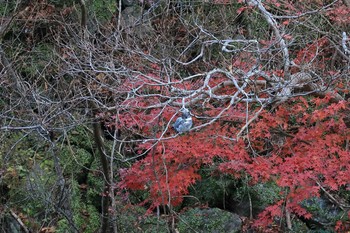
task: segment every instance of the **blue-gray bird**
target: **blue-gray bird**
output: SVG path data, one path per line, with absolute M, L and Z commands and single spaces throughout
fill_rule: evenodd
M 182 133 L 190 130 L 192 126 L 193 122 L 192 123 L 192 118 L 188 109 L 185 108 L 181 110 L 182 114 L 182 116 L 178 118 L 177 119 L 173 125 L 173 127 L 178 133 Z

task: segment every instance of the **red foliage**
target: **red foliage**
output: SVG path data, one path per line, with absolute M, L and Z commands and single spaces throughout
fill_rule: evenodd
M 254 224 L 258 226 L 269 226 L 275 219 L 283 217 L 283 211 L 287 210 L 292 213 L 307 218 L 312 217 L 300 204 L 303 200 L 319 196 L 321 188 L 332 192 L 346 187 L 350 179 L 350 152 L 346 148 L 346 142 L 349 138 L 350 133 L 343 120 L 349 108 L 344 101 L 331 103 L 332 96 L 307 98 L 301 97 L 291 99 L 272 111 L 268 109 L 261 112 L 258 118 L 249 125 L 249 134 L 237 141 L 234 138 L 245 123 L 246 112 L 244 103 L 232 106 L 216 121 L 204 127 L 176 137 L 170 127 L 176 116 L 176 111 L 171 107 L 156 108 L 143 111 L 142 108 L 159 104 L 159 96 L 150 94 L 148 99 L 131 98 L 123 104 L 137 110 L 121 113 L 119 117 L 122 125 L 126 128 L 134 128 L 143 134 L 157 138 L 138 145 L 138 152 L 147 154 L 145 158 L 133 164 L 131 168 L 122 172 L 120 188 L 148 191 L 149 195 L 145 202 L 150 203 L 152 208 L 164 204 L 179 205 L 188 193 L 188 187 L 201 178 L 198 172 L 203 165 L 212 166 L 219 172 L 232 175 L 236 179 L 248 173 L 251 185 L 260 182 L 273 181 L 284 190 L 283 198 L 265 209 Z M 315 70 L 325 70 L 330 53 L 329 46 L 330 42 L 327 37 L 321 37 L 294 53 L 294 64 L 301 66 L 307 64 Z M 163 84 L 161 78 L 150 73 L 148 78 L 137 76 L 125 83 L 122 88 L 168 95 L 166 88 L 156 87 Z M 223 103 L 218 104 L 208 101 L 194 107 L 192 111 L 206 119 L 216 118 L 226 107 Z M 247 72 L 253 67 L 256 58 L 250 53 L 242 52 L 232 58 L 231 67 Z M 271 0 L 267 3 L 275 4 L 291 14 L 300 14 L 307 9 L 305 3 L 292 4 L 287 1 Z M 201 79 L 197 82 L 184 82 L 180 79 L 173 79 L 172 88 L 182 88 L 186 90 L 195 90 L 201 87 Z M 219 74 L 211 77 L 204 88 L 212 89 L 227 79 Z M 223 85 L 212 94 L 232 95 L 238 91 L 235 87 Z M 341 10 L 338 5 L 327 15 L 337 23 L 340 19 L 336 15 L 346 13 L 348 9 Z M 283 78 L 283 71 L 277 69 L 266 72 Z M 346 224 L 338 223 L 337 230 L 348 229 Z M 311 0 L 308 3 L 321 7 L 321 1 Z M 292 20 L 284 20 L 281 25 L 288 27 Z M 194 118 L 194 123 L 200 125 L 207 122 Z M 249 119 L 259 110 L 257 109 L 248 113 Z M 340 90 L 348 91 L 345 85 L 339 85 Z M 263 41 L 268 48 L 272 41 Z M 290 39 L 293 37 L 286 34 L 283 39 Z M 226 0 L 215 2 L 225 4 Z M 220 158 L 218 162 L 213 162 L 215 158 Z
M 304 200 L 319 195 L 320 186 L 330 190 L 338 190 L 346 185 L 350 177 L 350 153 L 344 149 L 344 143 L 349 134 L 349 131 L 342 120 L 346 106 L 344 102 L 327 104 L 329 98 L 318 99 L 308 102 L 304 98 L 299 98 L 277 108 L 275 112 L 263 112 L 258 120 L 251 125 L 249 142 L 251 147 L 246 147 L 246 141 L 240 140 L 235 142 L 226 138 L 232 137 L 237 131 L 224 124 L 217 123 L 207 126 L 204 130 L 193 132 L 168 140 L 153 144 L 151 141 L 139 145 L 139 151 L 149 150 L 147 157 L 137 162 L 128 170 L 122 174 L 122 181 L 119 187 L 135 190 L 145 190 L 149 191 L 149 197 L 144 201 L 151 203 L 151 207 L 163 204 L 179 205 L 188 191 L 188 187 L 200 179 L 198 171 L 202 165 L 212 165 L 215 157 L 221 158 L 222 163 L 218 165 L 218 171 L 231 174 L 238 179 L 244 171 L 250 175 L 252 184 L 273 180 L 281 187 L 285 187 L 288 191 L 286 195 L 289 211 L 307 218 L 311 216 L 299 204 Z M 275 217 L 281 217 L 281 209 L 285 200 L 280 200 L 274 205 L 268 208 L 261 214 L 257 225 L 271 223 Z M 255 156 L 267 146 L 267 141 L 271 141 L 273 149 L 267 156 Z M 280 137 L 284 139 L 283 144 L 273 145 L 273 138 L 276 133 L 280 133 Z M 208 115 L 215 115 L 221 109 L 214 109 L 207 111 Z M 153 115 L 160 113 L 155 111 L 148 113 Z M 165 117 L 169 120 L 169 116 Z
M 346 7 L 346 6 L 340 3 L 339 3 L 335 6 L 338 6 L 331 9 L 331 10 L 327 12 L 327 16 L 328 16 L 330 20 L 336 24 L 343 26 L 347 26 L 349 24 L 350 18 L 350 7 Z
M 122 174 L 122 179 L 121 188 L 125 187 L 136 190 L 149 190 L 150 196 L 146 201 L 152 202 L 152 207 L 161 204 L 171 204 L 175 206 L 181 203 L 184 195 L 188 193 L 187 188 L 201 178 L 197 173 L 201 165 L 212 163 L 214 157 L 227 158 L 225 159 L 235 158 L 237 150 L 224 139 L 220 137 L 215 137 L 211 138 L 204 132 L 197 132 L 185 135 L 154 145 L 147 143 L 140 145 L 139 149 L 147 149 L 151 148 L 146 158 L 134 164 L 132 168 Z
M 330 51 L 327 49 L 328 43 L 329 43 L 327 38 L 323 37 L 306 46 L 304 49 L 298 51 L 294 60 L 294 63 L 298 65 L 303 65 L 307 64 L 314 67 L 318 69 L 325 69 L 326 65 L 325 61 L 328 60 L 324 57 L 328 57 L 327 56 Z
M 311 217 L 299 204 L 303 200 L 319 195 L 319 190 L 321 186 L 329 190 L 338 190 L 346 185 L 350 177 L 350 152 L 344 148 L 345 142 L 349 135 L 349 131 L 344 124 L 342 119 L 344 116 L 345 103 L 341 102 L 324 106 L 324 100 L 315 98 L 316 106 L 311 106 L 305 105 L 305 101 L 300 101 L 279 107 L 275 113 L 264 112 L 259 120 L 253 126 L 251 131 L 253 136 L 251 142 L 256 150 L 262 150 L 264 140 L 271 137 L 271 131 L 275 133 L 274 129 L 278 128 L 280 133 L 279 137 L 285 137 L 282 145 L 274 146 L 274 150 L 270 156 L 253 158 L 250 164 L 259 163 L 255 166 L 240 165 L 240 167 L 246 167 L 246 172 L 251 175 L 253 181 L 264 181 L 272 177 L 280 187 L 286 187 L 289 191 L 287 197 L 289 203 L 287 207 L 291 212 L 306 217 Z M 261 217 L 267 219 L 266 211 L 268 212 L 270 217 L 277 217 L 281 214 L 274 211 L 281 204 L 277 204 L 273 209 L 267 209 Z M 229 162 L 225 164 L 221 164 L 222 168 L 232 166 Z M 293 125 L 289 123 L 292 119 L 296 122 Z M 267 223 L 263 221 L 260 219 L 259 223 Z M 312 111 L 308 115 L 307 111 Z

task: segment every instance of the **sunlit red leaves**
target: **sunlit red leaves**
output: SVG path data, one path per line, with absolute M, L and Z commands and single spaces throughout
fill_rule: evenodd
M 154 108 L 150 109 L 142 109 L 142 106 L 146 106 L 149 104 L 148 101 L 143 101 L 138 104 L 134 104 L 138 107 L 131 108 L 131 110 L 121 112 L 113 118 L 118 118 L 118 126 L 131 131 L 137 131 L 140 133 L 142 132 L 143 135 L 148 135 L 153 134 L 159 131 L 164 125 L 164 121 L 168 122 L 174 115 L 175 111 L 171 108 L 163 109 Z M 161 116 L 168 117 L 165 119 Z
M 286 197 L 288 201 L 288 208 L 292 213 L 306 217 L 311 217 L 299 204 L 304 200 L 319 195 L 320 185 L 329 190 L 338 190 L 346 185 L 350 177 L 350 157 L 349 152 L 344 150 L 344 144 L 349 135 L 348 129 L 343 120 L 347 106 L 345 102 L 330 103 L 331 95 L 325 97 L 309 100 L 303 97 L 295 98 L 278 107 L 272 111 L 262 111 L 257 119 L 250 125 L 247 137 L 238 141 L 232 140 L 245 122 L 247 112 L 243 104 L 228 108 L 224 103 L 206 102 L 199 108 L 195 108 L 191 110 L 198 118 L 194 117 L 195 124 L 200 125 L 216 117 L 223 112 L 219 120 L 203 128 L 179 136 L 170 140 L 150 141 L 139 144 L 137 149 L 140 153 L 146 151 L 146 157 L 121 174 L 122 180 L 120 187 L 132 190 L 141 190 L 149 192 L 149 196 L 145 201 L 155 206 L 162 203 L 170 201 L 172 205 L 179 205 L 182 201 L 184 195 L 188 194 L 188 187 L 200 178 L 198 171 L 202 165 L 215 165 L 219 172 L 229 174 L 236 178 L 249 175 L 251 184 L 273 180 L 278 185 L 287 190 Z M 160 137 L 163 133 L 168 136 L 174 133 L 170 127 L 164 132 L 166 126 L 170 126 L 177 116 L 178 110 L 172 107 L 144 110 L 140 107 L 152 104 L 157 100 L 151 98 L 143 100 L 135 98 L 129 105 L 139 110 L 126 111 L 119 116 L 125 127 L 137 129 L 145 135 Z M 266 224 L 281 215 L 281 210 L 284 199 L 264 211 L 258 222 Z M 216 75 L 209 83 L 211 88 L 226 80 L 224 76 Z M 281 144 L 276 145 L 273 141 L 275 137 L 283 139 Z M 250 69 L 243 61 L 235 65 Z M 318 47 L 327 42 L 322 40 L 316 43 Z M 249 112 L 249 118 L 253 116 L 258 109 Z M 302 54 L 310 58 L 315 55 L 309 54 Z M 220 163 L 214 162 L 215 158 L 220 158 Z M 201 86 L 201 81 L 195 84 Z M 185 88 L 194 88 L 190 86 Z
M 299 15 L 305 12 L 309 11 L 310 8 L 320 8 L 324 6 L 324 2 L 319 0 L 315 0 L 295 1 L 273 0 L 269 0 L 267 1 L 266 2 L 266 7 L 269 9 L 274 9 L 278 6 L 278 10 L 283 12 L 283 14 L 294 15 Z
M 282 23 L 282 25 L 289 25 L 290 21 L 291 20 L 284 20 Z
M 325 120 L 327 118 L 339 116 L 338 113 L 342 110 L 346 109 L 346 105 L 345 101 L 340 101 L 340 102 L 332 104 L 324 108 L 314 111 L 312 115 L 311 120 L 312 122 L 316 122 Z
M 178 137 L 172 140 L 162 142 L 154 146 L 151 143 L 145 143 L 139 146 L 144 150 L 148 146 L 153 146 L 150 150 L 146 158 L 136 163 L 127 171 L 123 171 L 122 178 L 121 187 L 137 190 L 148 190 L 150 194 L 149 202 L 154 203 L 162 203 L 162 201 L 170 199 L 173 205 L 177 205 L 181 203 L 183 195 L 187 194 L 189 186 L 197 181 L 200 177 L 197 172 L 200 167 L 205 164 L 211 164 L 214 157 L 219 157 L 225 160 L 235 159 L 239 161 L 249 160 L 249 157 L 244 150 L 240 150 L 230 145 L 229 141 L 215 135 L 208 135 L 207 132 L 192 132 L 192 133 Z
M 248 165 L 247 166 L 247 170 L 252 179 L 252 184 L 255 184 L 259 182 L 265 182 L 269 180 L 274 174 L 274 170 L 273 163 L 270 159 L 262 157 L 257 157 L 253 159 L 252 158 L 253 162 Z
M 245 144 L 242 139 L 241 141 L 240 141 L 234 145 L 232 149 L 227 151 L 223 157 L 224 161 L 224 162 L 220 164 L 218 168 L 220 172 L 231 174 L 238 178 L 240 177 L 243 171 L 247 170 L 250 161 L 251 162 L 252 161 L 249 155 L 245 149 Z
M 325 50 L 327 45 L 329 44 L 327 37 L 323 37 L 319 39 L 308 45 L 303 49 L 298 51 L 296 54 L 296 58 L 294 59 L 294 63 L 298 65 L 303 65 L 307 64 L 309 65 L 313 64 L 315 67 L 320 68 L 325 67 L 326 63 L 325 62 L 325 57 L 320 55 L 326 55 L 324 54 L 329 52 Z
M 258 219 L 254 222 L 254 226 L 259 228 L 260 227 L 264 227 L 264 228 L 271 225 L 276 217 L 280 219 L 283 215 L 283 200 L 280 200 L 275 204 L 267 207 L 263 212 L 259 214 Z
M 327 11 L 326 15 L 328 16 L 330 20 L 334 22 L 336 24 L 345 26 L 349 24 L 350 20 L 350 7 L 347 7 L 341 4 L 337 4 L 338 6 L 333 8 L 329 11 Z
M 340 220 L 336 222 L 336 224 L 335 228 L 336 232 L 341 233 L 345 232 L 349 232 L 350 230 L 350 223 L 348 220 L 347 222 L 341 221 Z
M 283 39 L 287 40 L 291 40 L 293 37 L 293 36 L 289 34 L 285 34 L 284 36 L 283 34 Z
M 199 164 L 195 159 L 191 159 L 191 154 L 186 155 L 173 153 L 162 153 L 165 151 L 159 150 L 164 146 L 155 146 L 155 149 L 151 151 L 145 159 L 134 164 L 132 168 L 122 174 L 122 178 L 121 187 L 126 187 L 132 190 L 149 190 L 150 196 L 147 201 L 151 203 L 160 203 L 167 204 L 163 201 L 171 200 L 171 205 L 179 205 L 182 201 L 183 195 L 187 194 L 187 188 L 201 177 L 196 173 L 199 168 Z
M 245 6 L 247 5 L 243 6 L 237 9 L 236 11 L 238 15 L 242 13 L 243 12 L 248 11 L 246 10 L 252 9 L 252 6 Z M 238 0 L 238 4 L 239 3 L 245 2 L 242 0 Z
M 297 215 L 298 216 L 302 216 L 307 219 L 311 218 L 313 216 L 310 213 L 305 210 L 306 209 L 300 206 L 300 205 L 295 202 L 290 202 L 292 203 L 288 203 L 287 207 L 289 210 L 291 212 Z M 305 199 L 308 197 L 303 198 Z M 309 198 L 311 197 L 310 195 Z
M 233 69 L 238 69 L 242 70 L 246 72 L 250 70 L 256 63 L 256 58 L 252 55 L 254 54 L 246 52 L 242 52 L 238 54 L 240 55 L 235 56 L 232 60 L 232 65 Z
M 249 159 L 233 160 L 220 165 L 221 171 L 232 174 L 239 178 L 240 172 L 244 171 L 249 174 L 253 182 L 263 182 L 267 180 L 275 180 L 280 187 L 288 188 L 289 192 L 288 196 L 289 208 L 293 213 L 306 217 L 310 216 L 303 208 L 299 206 L 300 202 L 311 197 L 319 195 L 320 188 L 319 184 L 329 190 L 338 190 L 347 184 L 350 177 L 350 153 L 343 147 L 349 131 L 346 127 L 341 119 L 344 115 L 343 111 L 347 107 L 343 101 L 331 104 L 328 102 L 330 98 L 316 99 L 310 102 L 300 99 L 296 99 L 287 103 L 283 106 L 278 107 L 275 112 L 262 112 L 259 119 L 252 124 L 250 130 L 250 145 L 256 151 L 262 151 L 266 145 L 267 141 L 271 139 L 271 132 L 285 132 L 287 136 L 281 134 L 280 137 L 285 137 L 285 143 L 279 148 L 274 147 L 268 156 L 260 155 L 255 155 Z M 280 206 L 276 205 L 266 209 L 258 223 L 267 224 L 270 220 L 266 219 L 278 215 Z M 239 149 L 247 151 L 245 147 Z M 313 105 L 316 101 L 317 105 Z
M 278 127 L 279 125 L 278 121 L 282 120 L 280 119 L 277 120 L 277 117 L 268 112 L 264 111 L 261 112 L 259 119 L 257 119 L 255 123 L 255 127 L 252 127 L 250 130 L 250 137 L 253 139 L 258 139 L 270 138 L 271 136 L 270 129 Z M 258 141 L 253 141 L 256 142 Z
M 266 40 L 262 39 L 260 40 L 259 41 L 260 45 L 264 48 L 268 48 L 269 47 L 276 42 L 275 41 L 274 39 Z

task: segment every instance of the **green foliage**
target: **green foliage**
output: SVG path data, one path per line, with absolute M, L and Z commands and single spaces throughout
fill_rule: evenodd
M 113 0 L 89 0 L 91 1 L 87 1 L 86 6 L 88 6 L 89 11 L 97 17 L 97 19 L 100 23 L 104 23 L 110 20 L 115 12 L 116 12 L 117 6 L 117 1 Z
M 57 223 L 57 227 L 56 232 L 59 233 L 64 233 L 70 230 L 69 229 L 69 228 L 67 220 L 62 218 L 63 219 L 60 219 Z
M 254 38 L 258 38 L 261 40 L 268 40 L 269 32 L 270 27 L 269 27 L 268 23 L 264 20 L 262 18 L 261 14 L 255 11 L 253 11 L 246 20 L 247 22 L 245 23 L 255 29 L 251 31 L 251 36 Z
M 102 174 L 98 172 L 97 175 L 90 173 L 89 174 L 88 178 L 88 182 L 87 199 L 90 203 L 97 207 L 99 207 L 101 204 L 101 194 L 103 191 L 104 184 L 103 183 L 103 176 Z
M 293 233 L 306 233 L 304 232 L 312 233 L 305 223 L 300 220 L 296 218 L 294 219 L 293 220 L 292 225 Z M 316 233 L 315 231 L 314 233 Z
M 74 221 L 79 229 L 84 229 L 84 232 L 95 232 L 100 225 L 100 217 L 98 210 L 101 204 L 101 194 L 103 190 L 103 180 L 102 175 L 99 171 L 100 169 L 99 160 L 95 159 L 94 150 L 92 145 L 93 143 L 91 137 L 92 135 L 87 132 L 84 127 L 78 127 L 71 131 L 68 136 L 65 143 L 61 150 L 61 162 L 64 168 L 66 174 L 71 174 L 72 178 L 71 183 L 72 194 L 71 199 L 71 205 L 74 212 Z M 67 225 L 66 220 L 62 219 L 60 222 L 60 232 L 67 232 Z
M 67 147 L 63 148 L 61 153 L 62 157 L 61 160 L 64 167 L 66 171 L 66 173 L 71 174 L 73 173 L 76 176 L 85 175 L 81 173 L 84 167 L 90 167 L 90 165 L 93 155 L 92 155 L 87 151 L 83 148 L 80 148 L 76 146 L 73 146 L 70 148 Z
M 185 205 L 193 205 L 197 200 L 201 203 L 206 203 L 210 206 L 215 207 L 230 208 L 230 206 L 225 206 L 228 204 L 234 202 L 240 203 L 248 198 L 248 192 L 251 197 L 254 206 L 261 207 L 269 205 L 274 203 L 280 196 L 280 192 L 283 190 L 273 182 L 259 183 L 255 185 L 251 186 L 247 186 L 247 181 L 237 179 L 233 179 L 231 175 L 226 175 L 214 176 L 206 171 L 207 170 L 202 170 L 201 175 L 202 179 L 196 182 L 190 189 L 190 196 L 196 197 L 196 199 L 186 199 Z
M 39 213 L 42 213 L 50 209 L 47 201 L 50 200 L 52 193 L 52 188 L 55 181 L 56 177 L 53 167 L 53 162 L 51 159 L 51 154 L 47 152 L 47 147 L 45 150 L 45 144 L 39 144 L 37 140 L 33 135 L 30 139 L 26 134 L 18 132 L 7 135 L 3 137 L 2 145 L 0 147 L 1 165 L 6 167 L 6 168 L 1 180 L 2 185 L 6 185 L 9 189 L 7 204 L 10 208 L 13 205 L 22 210 L 25 215 L 38 219 L 40 218 Z
M 1 1 L 0 8 L 0 14 L 1 16 L 5 16 L 9 15 L 15 8 L 16 6 L 16 2 L 15 0 L 13 1 L 6 1 L 6 3 L 3 2 L 5 1 Z
M 89 169 L 91 168 L 92 164 L 95 160 L 95 157 L 93 149 L 93 143 L 91 138 L 92 136 L 82 127 L 78 127 L 71 131 L 68 135 L 62 147 L 60 152 L 61 156 L 61 163 L 65 170 L 65 173 L 74 175 L 72 176 L 79 181 L 90 173 Z
M 43 224 L 49 221 L 50 217 L 49 217 L 54 209 L 54 205 L 56 200 L 55 196 L 57 192 L 55 184 L 57 178 L 52 168 L 47 170 L 47 165 L 44 163 L 40 163 L 40 161 L 36 161 L 35 165 L 29 169 L 31 170 L 26 171 L 27 175 L 21 179 L 22 182 L 17 184 L 17 188 L 11 187 L 10 192 L 10 198 L 7 204 L 10 206 L 15 204 L 21 211 L 24 215 L 31 218 L 32 220 L 28 222 L 29 226 L 34 226 L 39 223 Z
M 43 74 L 43 71 L 47 71 L 50 67 L 51 62 L 54 58 L 54 47 L 51 45 L 47 43 L 42 43 L 35 46 L 34 46 L 30 52 L 27 52 L 23 54 L 26 55 L 22 57 L 23 61 L 21 68 L 20 66 L 20 71 L 24 76 L 29 77 L 35 77 L 38 75 Z
M 48 220 L 51 213 L 55 211 L 54 205 L 56 200 L 55 193 L 56 182 L 57 178 L 51 151 L 43 142 L 37 141 L 35 137 L 27 137 L 22 140 L 23 134 L 19 133 L 14 133 L 7 137 L 3 137 L 5 143 L 1 145 L 1 159 L 3 160 L 6 155 L 9 158 L 12 165 L 8 167 L 3 180 L 10 189 L 10 196 L 7 205 L 10 206 L 15 203 L 17 207 L 24 214 L 34 220 L 27 224 L 45 223 L 44 215 Z M 83 167 L 88 167 L 92 166 L 97 171 L 99 164 L 92 164 L 94 157 L 88 150 L 92 150 L 92 143 L 90 138 L 83 128 L 78 128 L 68 135 L 69 143 L 66 141 L 61 144 L 60 149 L 56 148 L 60 158 L 60 162 L 64 172 L 72 180 L 65 179 L 72 185 L 65 188 L 72 188 L 72 195 L 67 197 L 73 211 L 73 216 L 75 224 L 86 232 L 95 232 L 98 228 L 100 224 L 100 216 L 96 208 L 100 205 L 100 195 L 103 185 L 103 179 L 99 176 L 90 173 L 90 171 L 85 171 Z M 79 179 L 83 172 L 88 173 L 89 184 L 91 188 L 87 191 L 88 195 L 82 195 L 85 191 L 80 189 L 78 184 L 75 179 Z M 61 218 L 58 222 L 57 232 L 69 232 L 70 230 L 65 218 Z M 7 145 L 10 146 L 19 141 L 11 153 L 17 156 L 10 156 L 3 152 L 8 151 Z
M 343 212 L 345 211 L 340 211 L 340 209 L 332 203 L 324 199 L 316 197 L 303 201 L 302 205 L 307 209 L 307 211 L 311 213 L 313 219 L 319 221 L 317 222 L 328 223 L 330 226 L 332 222 L 333 223 L 337 222 L 337 221 L 342 219 L 347 214 Z
M 100 225 L 100 215 L 96 207 L 92 205 L 90 201 L 84 201 L 78 183 L 72 180 L 72 188 L 71 205 L 73 212 L 73 218 L 75 225 L 76 223 L 77 228 L 81 229 L 85 232 L 90 233 L 96 232 Z M 58 223 L 57 232 L 69 232 L 69 226 L 66 219 L 62 218 Z
M 268 182 L 264 183 L 259 183 L 251 187 L 251 189 L 254 193 L 255 196 L 259 198 L 259 203 L 256 203 L 261 206 L 265 206 L 270 205 L 276 202 L 281 196 L 282 188 L 277 185 L 273 182 Z
M 190 196 L 196 197 L 196 199 L 186 199 L 186 205 L 190 205 L 194 204 L 199 200 L 200 203 L 206 203 L 210 206 L 225 206 L 225 198 L 233 194 L 237 189 L 238 182 L 234 180 L 229 176 L 222 175 L 220 176 L 215 176 L 211 175 L 208 171 L 202 169 L 201 175 L 202 179 L 196 182 L 190 189 Z
M 97 231 L 100 225 L 100 216 L 98 212 L 95 207 L 91 205 L 87 205 L 84 203 L 80 202 L 80 204 L 79 208 L 75 208 L 74 211 L 74 216 L 73 218 L 75 223 L 77 227 L 87 233 L 93 233 Z M 66 219 L 63 218 L 58 221 L 57 228 L 57 233 L 61 233 L 70 232 L 70 229 Z
M 151 233 L 156 232 L 163 233 L 168 233 L 166 220 L 162 218 L 158 218 L 155 216 L 146 214 L 146 210 L 142 207 L 136 206 L 130 206 L 128 207 L 122 207 L 122 210 L 119 210 L 117 223 L 118 227 L 118 232 L 125 233 L 140 233 L 138 232 Z
M 69 142 L 67 141 L 68 144 L 75 145 L 80 148 L 89 149 L 91 149 L 92 148 L 94 143 L 93 142 L 91 133 L 88 132 L 85 127 L 81 126 L 80 126 L 78 127 L 77 127 L 69 133 Z
M 228 226 L 227 224 L 232 222 L 232 213 L 224 211 L 216 208 L 207 210 L 203 210 L 196 208 L 194 208 L 180 215 L 180 220 L 177 226 L 178 232 L 199 232 L 203 233 L 208 232 L 219 232 L 234 233 L 238 231 L 228 231 Z

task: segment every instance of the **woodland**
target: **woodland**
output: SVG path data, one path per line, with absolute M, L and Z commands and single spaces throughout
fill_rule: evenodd
M 10 233 L 35 232 L 45 233 L 84 232 L 90 233 L 151 232 L 185 233 L 284 232 L 350 232 L 350 72 L 350 0 L 309 0 L 299 1 L 277 0 L 19 0 L 0 0 L 0 232 Z M 172 126 L 181 115 L 191 122 L 183 132 Z

